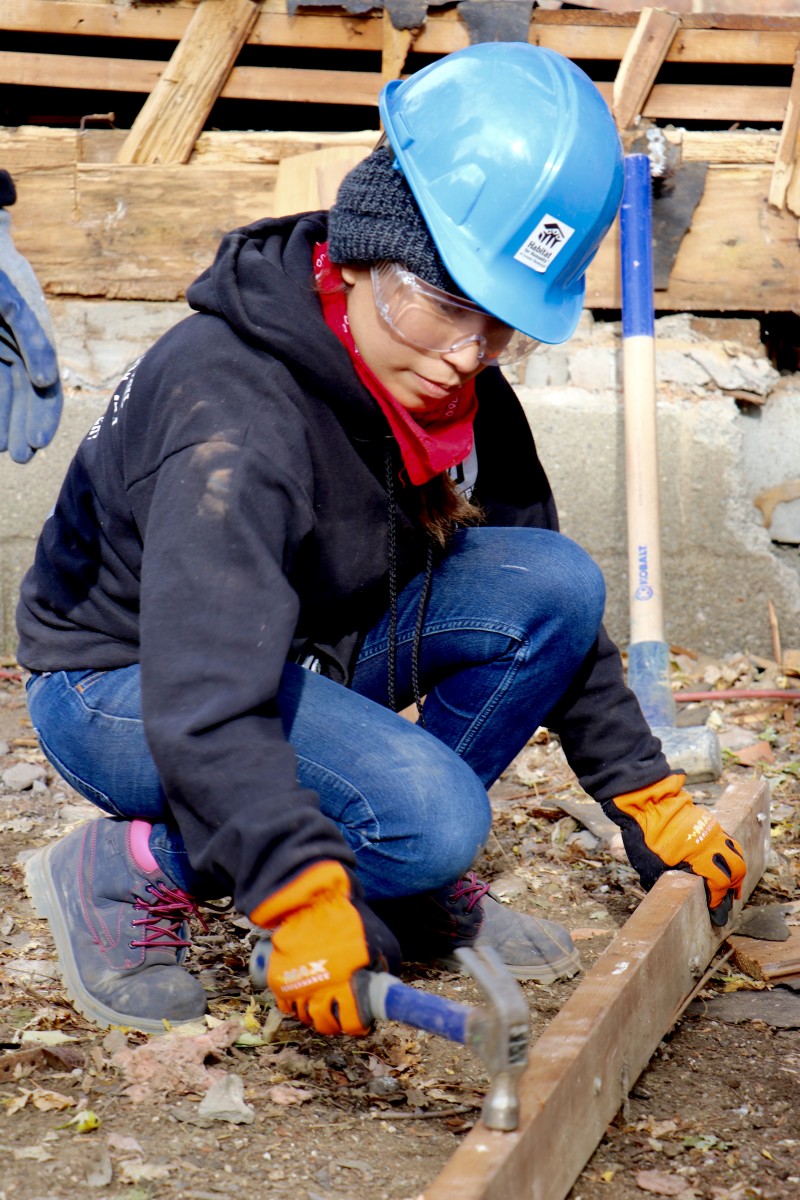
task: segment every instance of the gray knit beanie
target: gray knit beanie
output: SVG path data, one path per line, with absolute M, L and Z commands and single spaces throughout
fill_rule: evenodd
M 403 173 L 394 166 L 394 154 L 388 147 L 379 147 L 349 172 L 340 185 L 335 204 L 329 212 L 328 223 L 329 254 L 331 261 L 339 264 L 366 265 L 382 260 L 399 262 L 414 274 L 436 287 L 452 293 L 462 294 L 448 274 Z

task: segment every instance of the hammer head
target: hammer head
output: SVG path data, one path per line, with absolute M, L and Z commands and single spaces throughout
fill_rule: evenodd
M 723 764 L 720 745 L 716 733 L 706 726 L 686 727 L 653 727 L 652 732 L 661 741 L 664 754 L 674 770 L 680 770 L 685 773 L 687 783 L 692 784 L 717 780 L 722 773 Z
M 455 953 L 467 973 L 473 977 L 480 988 L 486 1001 L 485 1006 L 474 1010 L 468 1020 L 466 1042 L 481 1058 L 489 1073 L 490 1085 L 482 1110 L 482 1119 L 488 1128 L 507 1131 L 516 1129 L 519 1122 L 518 1081 L 527 1063 L 529 1036 L 529 1020 L 528 1007 L 522 990 L 497 953 L 488 947 L 457 949 Z

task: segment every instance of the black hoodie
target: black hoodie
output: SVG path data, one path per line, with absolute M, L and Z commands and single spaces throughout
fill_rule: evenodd
M 246 914 L 310 862 L 329 857 L 352 865 L 353 857 L 334 824 L 321 814 L 315 794 L 298 786 L 294 755 L 284 736 L 275 698 L 284 664 L 314 653 L 328 676 L 347 685 L 360 639 L 388 608 L 388 513 L 384 457 L 393 440 L 383 415 L 354 372 L 347 352 L 324 322 L 312 280 L 312 246 L 326 237 L 324 214 L 264 221 L 225 236 L 213 264 L 187 291 L 194 313 L 167 333 L 126 373 L 109 406 L 76 453 L 23 585 L 18 612 L 19 662 L 32 671 L 112 669 L 140 662 L 145 732 L 194 870 L 207 877 L 209 894 L 230 894 Z M 623 679 L 618 652 L 604 633 L 550 723 L 587 792 L 603 800 L 662 779 L 669 769 Z M 498 368 L 477 376 L 477 496 L 491 524 L 557 527 L 556 509 L 523 412 Z M 403 488 L 397 488 L 397 583 L 401 587 L 424 565 L 426 537 L 403 506 Z

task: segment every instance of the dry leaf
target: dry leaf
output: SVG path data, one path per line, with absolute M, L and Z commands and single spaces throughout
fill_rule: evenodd
M 37 1043 L 42 1045 L 51 1046 L 74 1042 L 75 1038 L 64 1033 L 58 1030 L 48 1029 L 29 1029 L 22 1032 L 20 1040 L 23 1044 L 28 1043 Z
M 118 1165 L 118 1170 L 122 1181 L 128 1183 L 137 1183 L 143 1181 L 154 1181 L 167 1178 L 173 1167 L 168 1165 L 147 1164 L 142 1159 L 121 1161 Z
M 689 1190 L 690 1185 L 683 1177 L 670 1173 L 665 1173 L 653 1170 L 638 1171 L 635 1178 L 638 1186 L 643 1190 L 654 1194 L 666 1196 L 678 1196 Z
M 83 1134 L 91 1132 L 100 1126 L 101 1122 L 93 1110 L 86 1109 L 77 1113 L 77 1114 L 64 1124 L 56 1127 L 58 1129 L 62 1129 L 73 1128 L 79 1134 Z
M 315 1092 L 288 1084 L 277 1084 L 268 1089 L 267 1094 L 270 1100 L 275 1103 L 283 1106 L 302 1103 L 314 1098 Z
M 770 744 L 766 741 L 760 741 L 750 746 L 737 750 L 735 756 L 738 763 L 745 766 L 752 766 L 759 762 L 773 763 L 774 759 L 774 753 Z
M 61 1093 L 36 1087 L 31 1094 L 31 1104 L 40 1111 L 61 1111 L 75 1105 L 76 1101 L 72 1098 Z
M 7 1103 L 6 1110 L 8 1115 L 12 1115 L 21 1110 L 27 1103 L 32 1094 L 30 1091 L 24 1091 Z
M 53 1157 L 42 1145 L 36 1145 L 32 1146 L 13 1148 L 13 1156 L 17 1161 L 26 1160 L 30 1160 L 38 1162 L 43 1162 L 50 1161 Z
M 108 1136 L 107 1141 L 109 1148 L 120 1152 L 128 1152 L 140 1155 L 143 1153 L 142 1148 L 136 1138 L 112 1132 Z

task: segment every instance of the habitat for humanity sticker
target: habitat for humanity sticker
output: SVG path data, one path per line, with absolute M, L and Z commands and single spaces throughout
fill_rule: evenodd
M 513 258 L 540 273 L 544 273 L 576 230 L 563 221 L 546 213 L 526 240 L 515 254 Z

